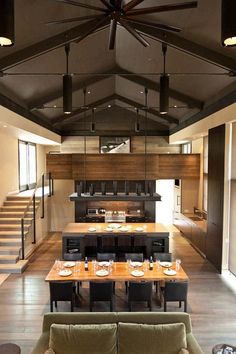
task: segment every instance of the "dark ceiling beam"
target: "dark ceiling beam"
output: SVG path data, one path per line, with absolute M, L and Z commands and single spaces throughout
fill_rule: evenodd
M 11 54 L 0 59 L 0 70 L 6 70 L 30 60 L 62 46 L 67 43 L 73 42 L 86 34 L 91 28 L 93 26 L 97 23 L 97 20 L 95 19 L 79 25 L 57 35 L 48 38 L 44 40 L 25 48 L 15 52 Z M 109 24 L 109 19 L 107 19 L 107 25 L 106 23 L 101 26 L 100 25 L 100 29 Z
M 86 105 L 90 109 L 82 108 L 77 109 L 70 114 L 66 116 L 67 115 L 63 115 L 52 120 L 51 122 L 53 126 L 56 126 L 65 124 L 69 124 L 78 119 L 78 116 L 79 114 L 87 112 L 93 108 L 95 108 L 98 106 L 102 105 L 115 99 L 116 95 L 115 94 L 111 95 Z M 83 117 L 79 118 L 82 119 Z
M 53 128 L 52 124 L 47 120 L 41 117 L 39 117 L 34 114 L 26 108 L 13 101 L 7 97 L 2 94 L 0 94 L 0 105 L 8 109 L 25 118 L 45 128 L 58 134 L 60 133 L 57 129 Z
M 160 92 L 160 84 L 151 80 L 138 75 L 129 75 L 133 73 L 120 67 L 117 67 L 116 72 L 119 73 L 119 72 L 123 75 L 119 75 L 122 77 L 128 80 L 141 86 L 157 92 Z M 198 108 L 200 111 L 203 107 L 203 102 L 199 100 L 193 98 L 178 91 L 169 88 L 169 96 L 181 102 L 183 102 L 187 104 L 189 108 Z
M 41 108 L 46 104 L 62 97 L 62 80 L 61 82 L 61 88 L 46 95 L 42 96 L 42 97 L 30 102 L 28 105 L 29 109 L 33 110 L 34 109 Z M 74 83 L 73 84 L 73 92 L 75 92 L 81 90 L 85 88 L 88 88 L 96 83 L 111 77 L 113 75 L 107 75 L 109 72 L 113 73 L 113 70 L 106 71 L 106 75 L 103 75 L 102 74 L 98 76 L 90 77 L 86 80 Z
M 236 70 L 236 60 L 230 57 L 217 52 L 201 45 L 188 40 L 173 33 L 154 28 L 139 24 L 133 24 L 134 27 L 139 31 L 159 41 L 164 42 L 175 48 L 179 50 L 187 53 L 204 61 L 225 69 L 235 72 Z
M 179 120 L 177 118 L 173 117 L 168 114 L 162 115 L 156 110 L 152 108 L 148 108 L 147 111 L 147 112 L 156 117 L 155 121 L 156 121 L 165 125 L 174 124 L 178 125 L 179 124 Z M 140 104 L 135 101 L 129 99 L 120 95 L 116 95 L 116 99 L 130 106 L 136 107 L 137 108 L 141 110 L 145 110 L 144 105 Z
M 93 133 L 88 130 L 80 131 L 82 130 L 73 130 L 66 128 L 60 131 L 61 136 L 98 136 L 96 135 L 103 136 L 146 136 L 144 135 L 151 136 L 169 136 L 169 130 L 151 130 L 146 131 L 146 133 L 142 131 L 138 133 L 134 131 L 126 131 L 120 130 L 122 131 L 116 130 L 101 130 L 103 131 L 98 130 L 97 129 L 95 133 Z
M 179 124 L 180 125 L 176 127 L 172 129 L 171 130 L 171 135 L 203 119 L 208 117 L 217 112 L 233 104 L 235 104 L 236 100 L 236 89 L 223 97 L 219 99 L 215 102 L 204 108 L 202 111 L 195 114 Z

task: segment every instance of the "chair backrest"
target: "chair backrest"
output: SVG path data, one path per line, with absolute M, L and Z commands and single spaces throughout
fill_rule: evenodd
M 89 284 L 90 290 L 90 300 L 95 301 L 109 301 L 112 299 L 113 293 L 113 283 L 112 281 L 96 282 L 92 282 L 92 280 Z
M 63 256 L 63 260 L 70 261 L 77 261 L 82 260 L 82 254 L 80 253 L 64 253 Z
M 157 260 L 171 262 L 172 260 L 172 253 L 166 253 L 162 252 L 164 253 L 154 253 L 153 256 L 155 261 Z
M 111 260 L 115 261 L 116 259 L 116 254 L 114 253 L 97 253 L 97 261 L 107 261 Z
M 166 283 L 165 281 L 164 295 L 164 299 L 167 301 L 183 301 L 187 299 L 188 283 L 189 282 L 171 281 L 167 281 Z
M 127 261 L 129 259 L 132 261 L 136 261 L 143 262 L 143 253 L 125 253 L 125 260 Z
M 129 282 L 128 295 L 129 301 L 148 301 L 151 299 L 152 295 L 152 282 L 140 281 L 142 282 L 131 282 L 133 281 Z
M 56 282 L 50 282 L 49 284 L 50 290 L 50 294 L 51 300 L 56 301 L 71 301 L 71 300 L 73 296 L 73 282 L 71 281 L 62 282 L 58 282 L 54 281 Z

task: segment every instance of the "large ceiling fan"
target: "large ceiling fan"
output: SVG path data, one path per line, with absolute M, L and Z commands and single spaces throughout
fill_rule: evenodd
M 61 20 L 48 22 L 47 24 L 57 24 L 75 22 L 89 20 L 94 20 L 94 24 L 90 28 L 87 33 L 82 36 L 77 42 L 81 41 L 99 28 L 110 23 L 109 42 L 109 49 L 114 49 L 117 28 L 117 24 L 121 25 L 143 45 L 146 47 L 150 45 L 146 40 L 135 28 L 135 24 L 139 24 L 157 29 L 169 31 L 179 32 L 180 28 L 167 25 L 161 23 L 151 22 L 139 17 L 141 15 L 163 12 L 188 9 L 197 7 L 197 1 L 193 1 L 166 5 L 161 5 L 152 7 L 135 9 L 137 5 L 141 4 L 145 0 L 131 0 L 125 4 L 123 0 L 98 0 L 105 6 L 103 7 L 86 4 L 73 0 L 54 0 L 58 2 L 74 6 L 81 7 L 99 12 L 101 14 L 92 14 L 90 15 Z

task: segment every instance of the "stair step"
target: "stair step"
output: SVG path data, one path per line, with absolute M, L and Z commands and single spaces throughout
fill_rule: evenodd
M 0 246 L 21 246 L 21 238 L 14 238 L 16 239 L 8 238 L 0 238 Z
M 0 216 L 0 225 L 3 224 L 11 224 L 9 225 L 15 224 L 13 225 L 17 224 L 17 225 L 21 224 L 21 218 L 4 218 Z M 31 224 L 33 220 L 33 218 L 24 218 L 24 224 Z
M 21 231 L 15 230 L 9 230 L 11 231 L 7 230 L 9 231 L 5 230 L 0 230 L 0 238 L 6 236 L 16 236 L 21 237 Z M 27 232 L 24 233 L 27 234 Z
M 20 247 L 18 246 L 0 246 L 0 255 L 19 255 L 20 249 Z
M 26 209 L 26 206 L 2 206 L 0 209 L 1 212 L 20 212 L 24 213 Z M 29 211 L 32 210 L 33 210 L 33 205 L 30 205 L 28 209 Z
M 0 255 L 0 264 L 13 264 L 17 263 L 17 262 L 19 259 L 19 255 Z
M 3 207 L 4 206 L 26 206 L 28 205 L 28 201 L 20 200 L 8 200 L 4 201 Z M 35 201 L 36 205 L 40 203 L 40 200 L 37 200 Z
M 8 231 L 15 230 L 13 231 L 17 230 L 20 231 L 21 229 L 21 224 L 0 224 L 0 231 Z M 25 224 L 25 230 L 28 230 L 30 226 L 29 224 Z
M 20 211 L 0 211 L 0 218 L 21 218 L 24 214 L 24 210 Z M 28 210 L 27 215 L 31 216 L 33 215 L 33 211 Z
M 21 232 L 18 232 L 20 233 L 16 235 L 12 232 L 8 233 L 10 234 L 3 233 L 0 235 L 0 239 L 7 239 L 5 238 L 14 239 L 21 238 Z M 27 232 L 25 232 L 25 237 L 27 234 Z
M 29 261 L 27 260 L 20 260 L 17 263 L 13 264 L 0 264 L 0 273 L 22 273 L 25 269 L 26 268 Z
M 9 194 L 6 198 L 7 201 L 29 201 L 31 198 L 32 197 L 26 196 L 10 195 Z M 39 200 L 40 200 L 40 197 L 37 197 L 34 199 Z

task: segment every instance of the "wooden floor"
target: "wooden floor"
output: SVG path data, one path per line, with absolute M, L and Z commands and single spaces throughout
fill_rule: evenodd
M 21 275 L 10 275 L 0 286 L 0 343 L 9 342 L 14 342 L 21 346 L 22 350 L 22 354 L 29 354 L 40 334 L 43 314 L 49 311 L 49 297 L 48 284 L 44 283 L 44 279 L 55 259 L 60 257 L 61 245 L 61 236 L 58 232 L 49 236 L 48 238 L 31 259 L 29 266 L 25 272 Z M 213 346 L 218 343 L 230 343 L 236 345 L 236 295 L 225 283 L 223 278 L 217 274 L 213 267 L 196 252 L 182 236 L 177 234 L 171 238 L 170 248 L 174 256 L 182 259 L 182 264 L 190 279 L 190 283 L 188 305 L 188 309 L 192 319 L 193 331 L 205 353 L 210 354 Z M 116 311 L 127 311 L 127 305 L 123 287 L 119 287 L 116 292 Z M 88 305 L 87 300 L 88 290 L 86 283 L 81 292 L 83 299 L 80 307 L 75 310 L 79 311 L 88 311 Z M 105 304 L 99 304 L 94 310 L 101 311 L 108 310 Z M 64 311 L 69 310 L 69 304 L 61 304 L 59 310 Z M 167 310 L 174 311 L 179 309 L 175 304 L 171 304 Z M 164 311 L 157 306 L 156 300 L 154 296 L 154 311 Z M 133 310 L 142 310 L 139 305 Z

